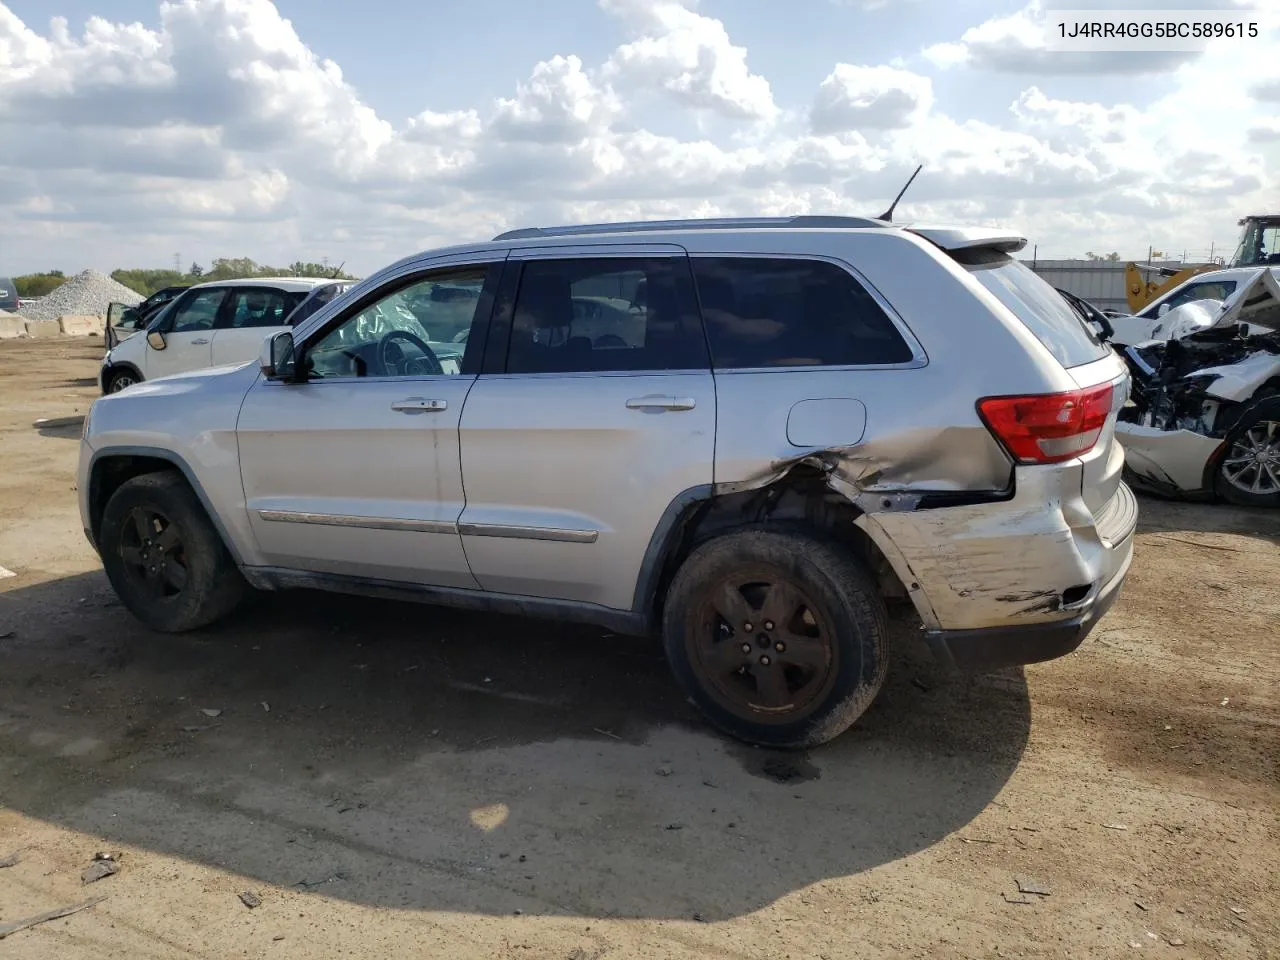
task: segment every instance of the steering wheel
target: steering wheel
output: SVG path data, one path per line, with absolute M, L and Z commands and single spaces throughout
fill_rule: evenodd
M 422 352 L 423 356 L 419 359 L 425 363 L 426 367 L 425 373 L 429 375 L 443 375 L 443 368 L 438 358 L 430 347 L 418 336 L 406 330 L 391 330 L 380 339 L 377 350 L 379 362 L 384 375 L 401 376 L 408 374 L 407 369 L 402 369 L 396 372 L 396 368 L 403 366 L 407 368 L 409 362 L 402 349 L 394 341 L 403 340 L 412 344 Z

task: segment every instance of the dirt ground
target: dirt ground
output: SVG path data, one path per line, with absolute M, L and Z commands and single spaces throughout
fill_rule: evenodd
M 17 958 L 338 957 L 558 958 L 1115 957 L 1280 957 L 1280 516 L 1213 505 L 1180 505 L 1144 498 L 1137 556 L 1120 602 L 1075 655 L 1021 671 L 960 678 L 943 675 L 903 623 L 889 686 L 860 724 L 833 744 L 804 756 L 747 749 L 709 733 L 674 689 L 655 644 L 554 624 L 304 593 L 263 596 L 225 625 L 178 638 L 148 633 L 116 602 L 80 529 L 73 488 L 80 420 L 94 396 L 100 340 L 0 343 L 0 564 L 17 575 L 0 581 L 0 863 L 16 849 L 19 862 L 0 869 L 0 932 L 6 923 L 99 895 L 108 898 L 87 910 L 0 940 L 0 956 Z M 86 886 L 80 875 L 98 851 L 120 852 L 119 873 Z M 1020 896 L 1018 878 L 1049 892 Z M 237 896 L 247 890 L 262 901 L 251 910 Z

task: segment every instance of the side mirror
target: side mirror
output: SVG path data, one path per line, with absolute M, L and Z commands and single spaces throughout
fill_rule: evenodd
M 1158 309 L 1157 314 L 1159 317 L 1163 317 L 1169 312 L 1171 308 L 1168 302 L 1167 302 L 1160 305 Z
M 150 347 L 158 351 L 166 348 L 167 344 L 163 333 L 157 330 L 152 330 L 147 335 L 147 341 Z
M 260 357 L 260 368 L 267 379 L 291 381 L 294 377 L 296 366 L 293 337 L 290 330 L 276 332 L 264 339 Z

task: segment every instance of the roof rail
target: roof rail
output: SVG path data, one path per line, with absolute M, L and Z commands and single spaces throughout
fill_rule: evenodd
M 663 220 L 520 228 L 499 234 L 492 240 L 499 241 L 614 233 L 635 233 L 684 229 L 806 228 L 813 229 L 862 229 L 891 226 L 883 221 L 872 218 L 828 215 L 799 215 L 788 217 L 714 218 Z

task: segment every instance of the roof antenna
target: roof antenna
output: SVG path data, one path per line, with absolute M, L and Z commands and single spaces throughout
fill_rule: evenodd
M 916 177 L 923 168 L 922 163 L 916 169 L 902 189 L 897 195 L 887 210 L 877 218 L 887 222 L 891 222 L 892 215 L 899 202 Z
M 341 275 L 343 267 L 346 265 L 344 260 L 333 272 L 330 276 L 330 279 L 337 279 Z

